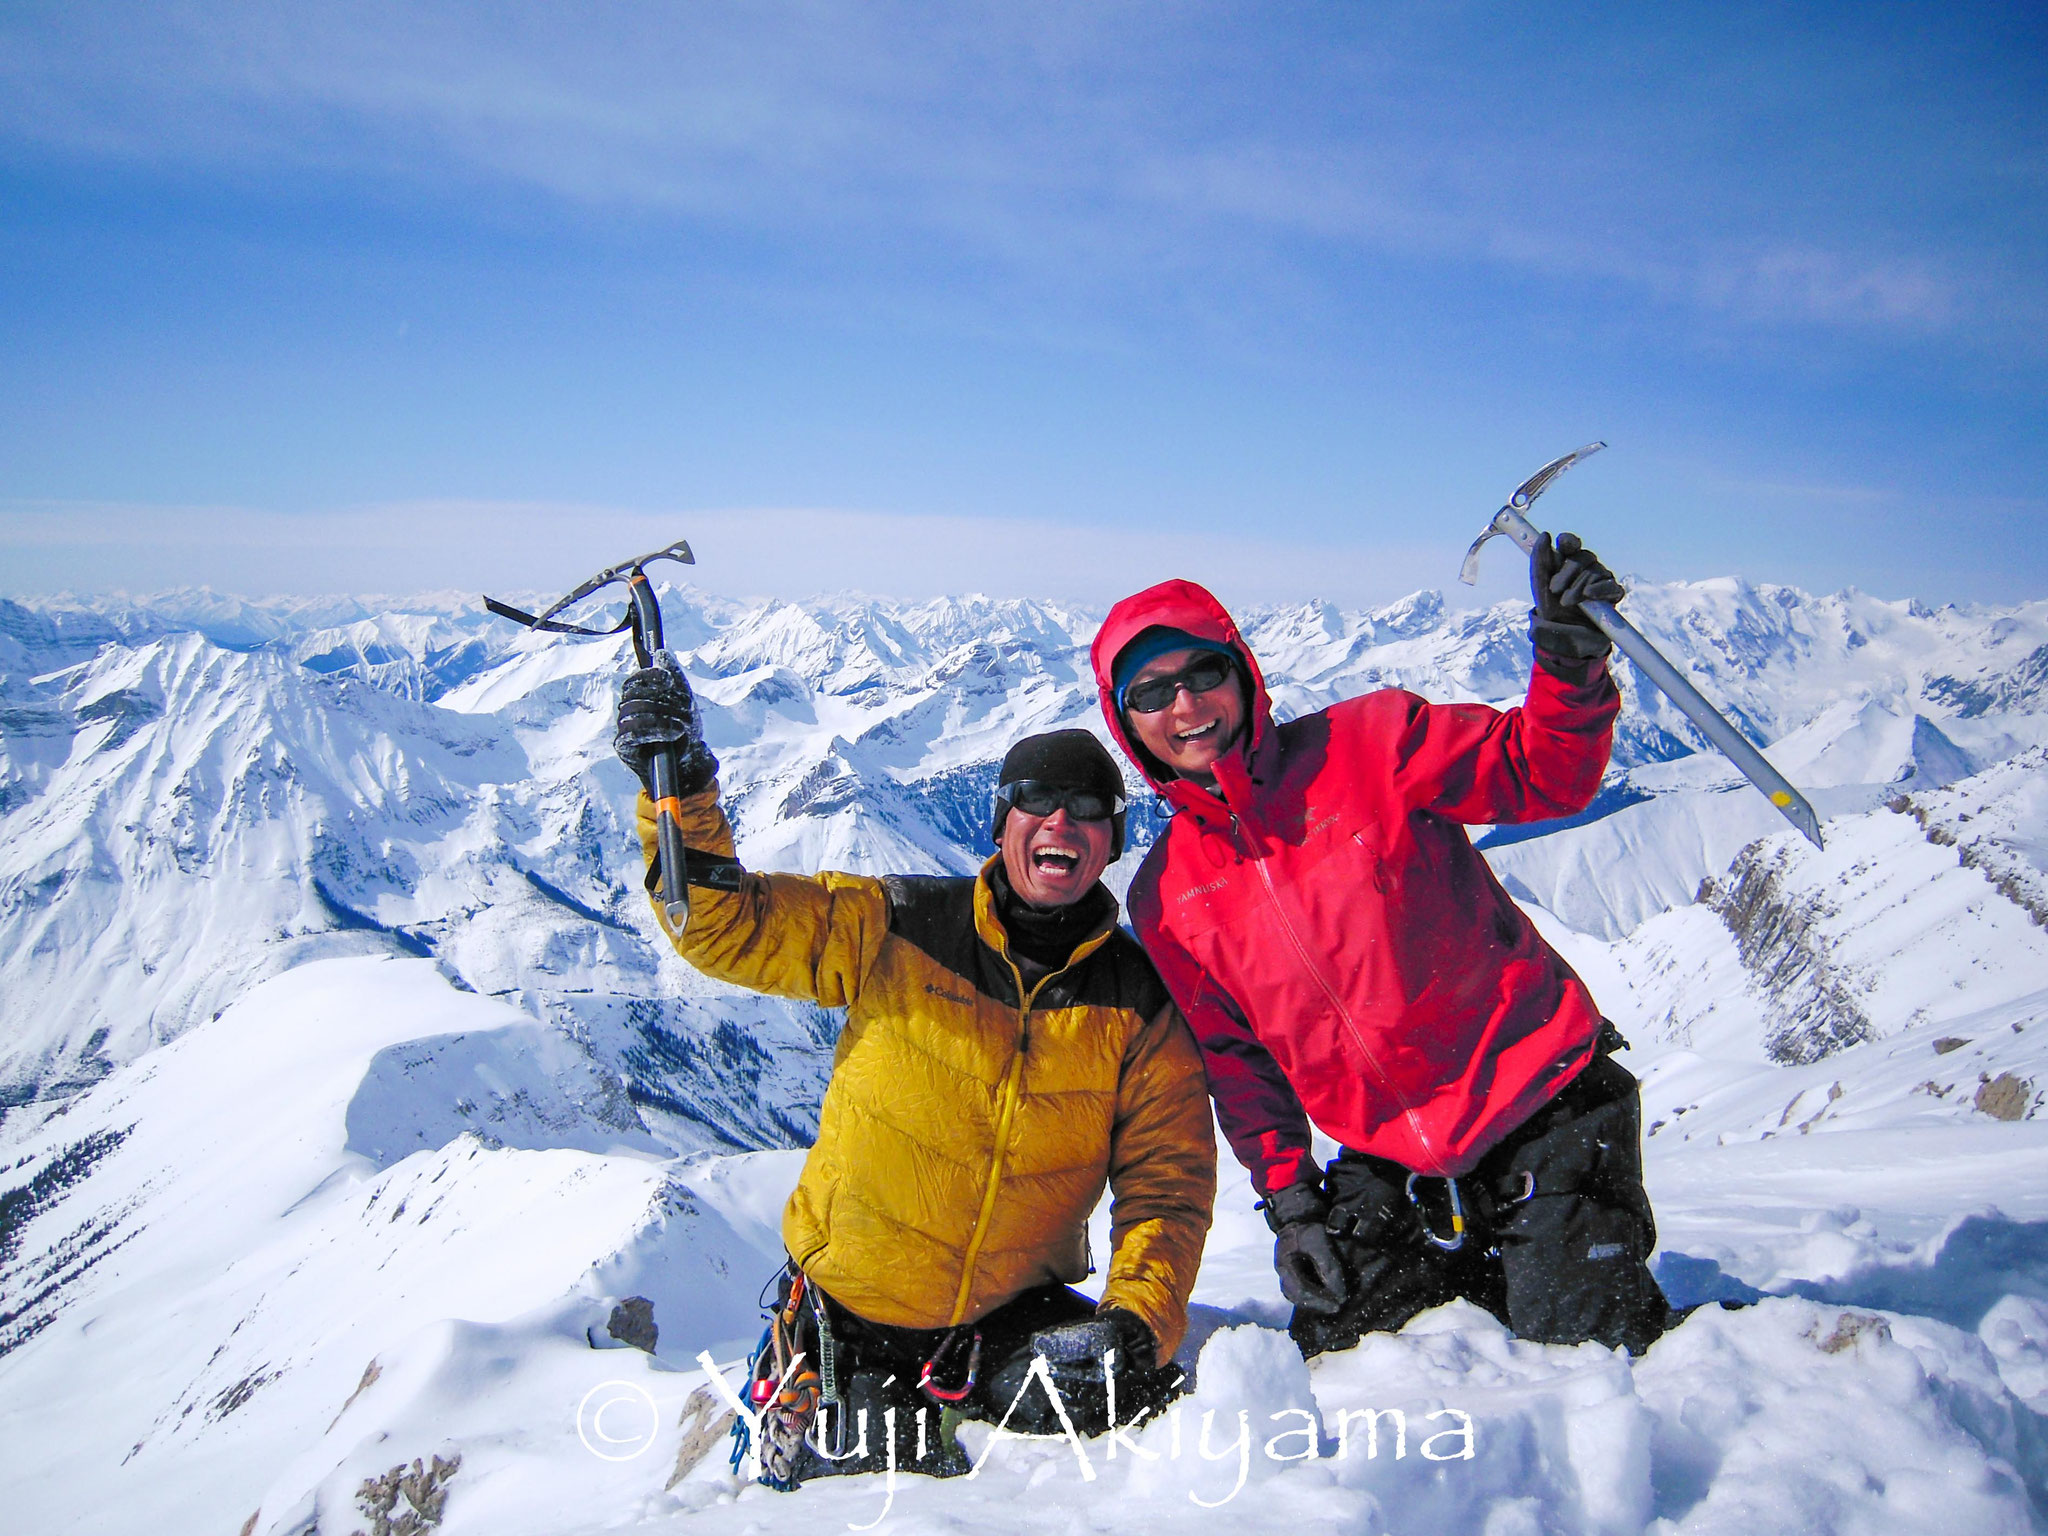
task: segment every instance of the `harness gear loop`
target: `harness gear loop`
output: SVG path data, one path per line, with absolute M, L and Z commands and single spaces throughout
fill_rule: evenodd
M 977 1330 L 956 1329 L 948 1333 L 921 1368 L 918 1383 L 920 1389 L 942 1404 L 956 1404 L 966 1398 L 977 1383 L 983 1343 L 982 1334 Z M 964 1376 L 957 1386 L 945 1381 L 945 1375 L 953 1366 L 964 1345 L 966 1355 Z
M 806 1352 L 799 1347 L 802 1304 L 811 1288 L 801 1270 L 793 1274 L 788 1296 L 772 1313 L 750 1371 L 747 1399 L 759 1412 L 760 1431 L 758 1453 L 761 1482 L 782 1491 L 796 1488 L 802 1443 L 813 1425 L 823 1391 L 818 1372 L 806 1365 Z M 748 1443 L 744 1418 L 735 1421 L 733 1463 L 736 1471 L 745 1457 Z
M 1466 1230 L 1461 1198 L 1456 1178 L 1447 1176 L 1443 1178 L 1448 1194 L 1452 1233 L 1448 1240 L 1437 1235 L 1418 1195 L 1418 1186 L 1424 1175 L 1411 1172 L 1406 1179 L 1405 1195 L 1416 1211 L 1424 1235 L 1431 1244 L 1447 1252 L 1457 1251 L 1464 1245 Z

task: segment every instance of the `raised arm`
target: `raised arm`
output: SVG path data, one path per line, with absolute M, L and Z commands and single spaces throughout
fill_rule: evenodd
M 812 1000 L 831 1008 L 852 1002 L 878 954 L 888 927 L 888 901 L 880 880 L 830 871 L 813 877 L 733 871 L 734 890 L 693 886 L 688 928 L 680 935 L 669 925 L 659 900 L 649 894 L 659 922 L 681 956 L 707 975 L 767 994 Z M 714 782 L 706 790 L 681 798 L 679 822 L 690 850 L 730 861 L 735 843 Z M 650 872 L 658 859 L 653 805 L 644 792 L 638 801 L 637 826 Z
M 1613 723 L 1621 702 L 1603 659 L 1567 660 L 1538 651 L 1524 704 L 1504 711 L 1478 704 L 1435 705 L 1409 694 L 1395 694 L 1404 710 L 1392 763 L 1395 790 L 1402 803 L 1464 823 L 1515 823 L 1570 815 L 1584 809 L 1596 793 L 1611 751 Z
M 748 874 L 735 862 L 733 831 L 718 801 L 717 761 L 704 745 L 694 699 L 674 659 L 661 652 L 654 665 L 631 673 L 622 686 L 615 733 L 617 754 L 642 782 L 636 818 L 653 894 L 659 857 L 654 805 L 649 797 L 648 759 L 659 749 L 674 749 L 679 763 L 678 799 L 669 806 L 694 857 L 686 860 L 694 889 L 686 929 L 680 934 L 671 926 L 659 899 L 653 902 L 657 920 L 680 954 L 707 975 L 763 992 L 841 1007 L 852 1000 L 880 951 L 889 919 L 888 901 L 879 880 L 835 873 L 811 877 Z M 716 884 L 700 884 L 706 875 L 717 875 Z
M 1529 631 L 1534 660 L 1528 693 L 1522 706 L 1502 712 L 1480 705 L 1433 706 L 1411 696 L 1396 762 L 1396 786 L 1406 804 L 1464 823 L 1524 822 L 1574 814 L 1591 802 L 1607 763 L 1620 697 L 1606 666 L 1611 643 L 1581 606 L 1586 599 L 1619 602 L 1626 593 L 1611 571 L 1571 532 L 1554 540 L 1546 533 L 1530 552 L 1532 600 Z

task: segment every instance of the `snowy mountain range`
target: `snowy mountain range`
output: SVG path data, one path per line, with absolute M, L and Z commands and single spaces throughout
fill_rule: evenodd
M 813 1132 L 837 1019 L 703 981 L 664 949 L 641 891 L 629 776 L 610 754 L 610 714 L 625 643 L 538 637 L 485 615 L 472 597 L 241 601 L 198 590 L 140 599 L 0 602 L 0 1446 L 42 1529 L 142 1530 L 348 1531 L 360 1484 L 417 1455 L 460 1454 L 446 1529 L 577 1530 L 674 1521 L 738 1530 L 758 1502 L 708 1474 L 660 1486 L 696 1350 L 728 1360 L 745 1343 L 794 1154 Z M 1303 1372 L 1267 1348 L 1281 1308 L 1243 1177 L 1229 1170 L 1199 1294 L 1202 1398 L 1332 1402 L 1367 1388 L 1483 1405 L 1494 1458 L 1452 1492 L 1401 1464 L 1262 1482 L 1257 1524 L 1343 1518 L 1363 1529 L 2030 1529 L 2048 1517 L 2048 1168 L 2048 701 L 2048 604 L 1941 608 L 1731 581 L 1635 586 L 1627 610 L 1810 796 L 1825 819 L 1827 850 L 1809 847 L 1630 670 L 1613 766 L 1592 810 L 1561 824 L 1480 830 L 1490 860 L 1635 1044 L 1666 1285 L 1678 1299 L 1783 1297 L 1742 1313 L 1700 1314 L 1638 1365 L 1515 1343 L 1465 1309 Z M 1099 721 L 1085 652 L 1099 614 L 1050 601 L 740 603 L 682 589 L 664 593 L 669 640 L 698 692 L 747 864 L 764 870 L 969 871 L 981 862 L 996 761 L 1025 732 Z M 1384 685 L 1442 700 L 1515 701 L 1530 663 L 1516 606 L 1457 612 L 1431 591 L 1369 613 L 1316 604 L 1239 613 L 1284 717 Z M 660 1444 L 635 1479 L 588 1449 L 570 1412 L 595 1359 L 660 1398 Z M 1844 1389 L 1872 1396 L 1840 1433 L 1929 1445 L 1917 1484 L 1879 1454 L 1830 1467 L 1796 1427 Z M 919 1490 L 921 1517 L 992 1530 L 1064 1528 L 1089 1507 L 1070 1489 L 1030 1516 Z M 652 1298 L 662 1342 L 628 1369 L 583 1336 L 624 1295 Z M 1754 1519 L 1758 1497 L 1834 1510 L 1803 1525 Z M 1119 889 L 1160 825 L 1139 794 Z M 1039 1488 L 1059 1463 L 1040 1456 L 1001 1488 Z M 1835 1350 L 1847 1304 L 1885 1309 Z M 866 1494 L 831 1491 L 832 1518 L 866 1519 Z M 1754 1445 L 1793 1433 L 1784 1465 L 1759 1465 Z M 1161 1524 L 1197 1513 L 1159 1491 Z

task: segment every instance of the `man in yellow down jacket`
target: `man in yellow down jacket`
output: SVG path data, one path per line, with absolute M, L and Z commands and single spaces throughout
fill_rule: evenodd
M 867 1407 L 872 1437 L 893 1405 L 903 1466 L 937 1472 L 965 1469 L 949 1433 L 907 1445 L 908 1426 L 953 1412 L 1040 1433 L 1061 1428 L 1043 1385 L 1030 1381 L 1034 1354 L 1046 1357 L 1063 1406 L 1084 1434 L 1103 1430 L 1111 1390 L 1120 1424 L 1167 1398 L 1214 1196 L 1214 1137 L 1197 1047 L 1148 959 L 1117 923 L 1118 905 L 1098 878 L 1121 849 L 1123 780 L 1108 752 L 1085 730 L 1057 731 L 1018 742 L 1003 763 L 991 830 L 999 850 L 974 877 L 753 874 L 740 870 L 687 683 L 671 665 L 633 672 L 622 687 L 616 746 L 640 779 L 658 746 L 675 746 L 682 769 L 676 813 L 688 845 L 692 903 L 685 932 L 667 931 L 680 954 L 705 974 L 760 991 L 847 1009 L 817 1135 L 784 1215 L 783 1319 L 814 1355 L 842 1426 Z M 848 1455 L 828 1416 L 828 1439 L 768 1470 L 785 1487 L 807 1475 L 879 1466 L 883 1447 Z M 1068 1288 L 1093 1270 L 1085 1224 L 1107 1183 L 1113 1195 L 1109 1266 L 1098 1303 Z M 652 801 L 642 794 L 638 824 L 654 888 L 658 858 Z

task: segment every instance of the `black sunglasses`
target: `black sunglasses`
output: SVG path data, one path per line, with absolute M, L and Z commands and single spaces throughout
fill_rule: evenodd
M 1124 694 L 1124 707 L 1142 714 L 1151 714 L 1164 710 L 1172 704 L 1178 692 L 1184 687 L 1192 696 L 1213 691 L 1233 674 L 1231 658 L 1210 651 L 1201 655 L 1178 672 L 1129 685 Z
M 1045 818 L 1064 808 L 1073 820 L 1098 821 L 1110 818 L 1122 804 L 1122 796 L 1109 797 L 1092 790 L 1066 787 L 1038 780 L 1024 780 L 1001 785 L 997 791 L 997 798 L 1026 815 Z

